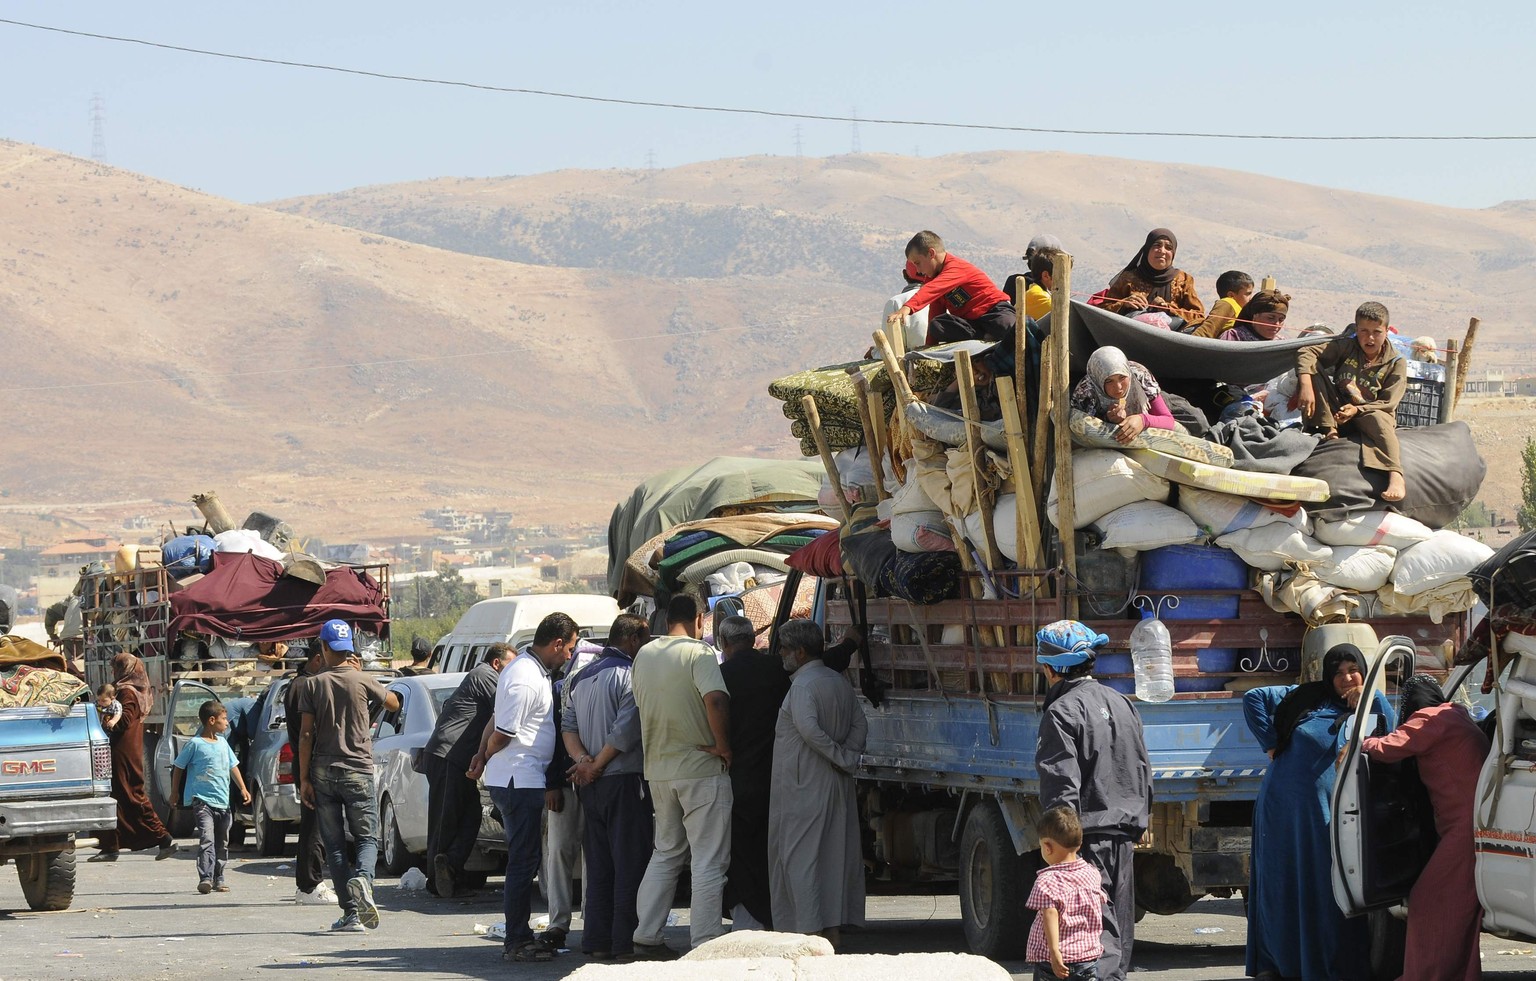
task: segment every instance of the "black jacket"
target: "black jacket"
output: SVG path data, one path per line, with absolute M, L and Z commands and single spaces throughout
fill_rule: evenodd
M 1048 691 L 1039 731 L 1036 758 L 1042 808 L 1065 805 L 1077 811 L 1085 833 L 1119 832 L 1138 840 L 1148 826 L 1151 800 L 1150 766 L 1139 715 L 1127 697 L 1089 677 L 1061 680 Z

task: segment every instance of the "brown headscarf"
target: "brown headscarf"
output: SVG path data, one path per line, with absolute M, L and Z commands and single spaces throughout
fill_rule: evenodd
M 1170 287 L 1179 271 L 1171 262 L 1167 269 L 1159 271 L 1150 266 L 1147 260 L 1148 253 L 1155 242 L 1161 239 L 1166 239 L 1175 255 L 1178 247 L 1177 239 L 1169 229 L 1159 227 L 1150 231 L 1142 247 L 1123 271 L 1134 274 L 1154 287 L 1151 295 L 1164 299 L 1170 298 Z
M 1287 313 L 1290 299 L 1289 295 L 1276 290 L 1266 290 L 1255 293 L 1239 312 L 1233 325 L 1238 334 L 1238 339 L 1244 341 L 1261 341 L 1268 340 L 1253 330 L 1253 321 L 1256 315 L 1267 313 Z
M 125 692 L 137 699 L 142 714 L 148 714 L 151 705 L 150 684 L 143 662 L 139 657 L 127 652 L 121 652 L 113 657 L 110 662 L 113 673 L 113 681 L 121 701 Z

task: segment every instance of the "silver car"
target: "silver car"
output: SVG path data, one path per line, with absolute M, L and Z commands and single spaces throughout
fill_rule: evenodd
M 400 698 L 400 710 L 384 713 L 375 724 L 373 735 L 374 772 L 380 821 L 379 867 L 385 874 L 399 875 L 412 865 L 424 866 L 427 847 L 428 780 L 416 770 L 417 760 L 435 727 L 440 710 L 466 675 L 462 673 L 421 675 L 394 679 L 387 687 Z M 465 863 L 464 883 L 471 888 L 483 883 L 487 872 L 503 870 L 505 845 L 500 845 L 501 854 L 493 856 L 478 844 Z M 486 822 L 493 820 L 482 812 L 482 840 L 486 837 Z M 493 825 L 498 843 L 502 837 L 498 820 Z

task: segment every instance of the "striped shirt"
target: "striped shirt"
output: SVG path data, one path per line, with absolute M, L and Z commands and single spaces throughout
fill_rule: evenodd
M 1052 907 L 1058 910 L 1060 954 L 1064 963 L 1073 964 L 1097 960 L 1104 954 L 1101 941 L 1102 923 L 1101 908 L 1108 898 L 1102 887 L 1101 873 L 1097 868 L 1080 858 L 1043 868 L 1038 873 L 1026 906 L 1037 911 Z M 1028 961 L 1036 963 L 1049 962 L 1049 953 L 1041 918 L 1037 916 L 1030 930 L 1026 956 Z

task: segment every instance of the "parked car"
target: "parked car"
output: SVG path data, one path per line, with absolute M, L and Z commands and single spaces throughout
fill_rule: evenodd
M 416 771 L 416 763 L 436 724 L 439 712 L 465 676 L 461 673 L 420 675 L 395 679 L 387 687 L 400 698 L 400 709 L 385 712 L 376 723 L 373 734 L 374 771 L 380 820 L 379 867 L 386 874 L 399 875 L 412 865 L 423 866 L 427 849 L 427 814 L 428 786 L 426 776 Z M 477 846 L 465 864 L 465 884 L 473 887 L 483 883 L 486 873 L 504 868 L 504 859 Z M 486 836 L 485 822 L 492 820 L 482 809 L 482 838 Z M 498 820 L 494 825 L 496 842 L 503 839 Z

